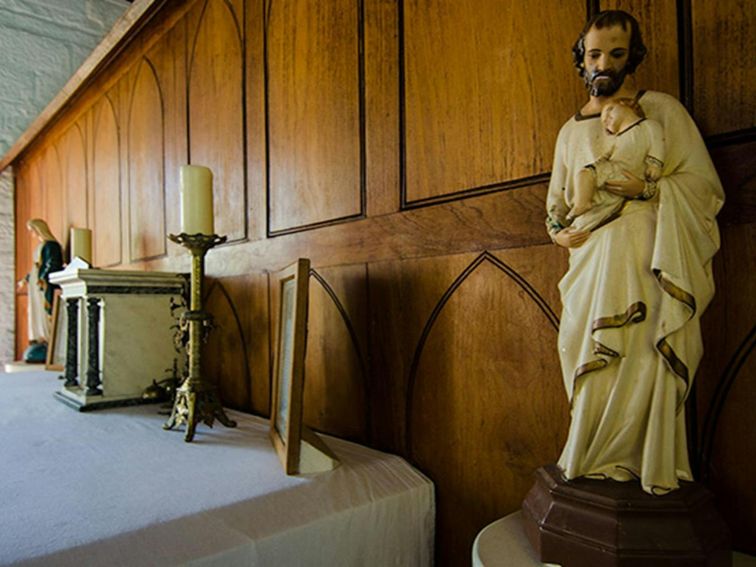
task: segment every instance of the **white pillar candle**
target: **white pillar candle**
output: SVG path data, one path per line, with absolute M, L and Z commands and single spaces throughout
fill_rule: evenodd
M 70 253 L 71 259 L 78 257 L 84 260 L 91 265 L 92 263 L 92 230 L 85 228 L 78 228 L 72 227 L 70 231 L 70 240 L 71 246 Z
M 192 165 L 185 165 L 180 167 L 181 228 L 181 232 L 192 235 L 199 233 L 210 235 L 214 234 L 213 200 L 212 187 L 212 171 L 207 167 Z

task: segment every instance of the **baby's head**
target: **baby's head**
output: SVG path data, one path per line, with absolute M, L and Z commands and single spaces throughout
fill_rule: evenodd
M 636 100 L 629 98 L 618 98 L 607 103 L 603 108 L 601 114 L 601 120 L 604 127 L 608 133 L 613 135 L 620 132 L 641 119 L 645 118 L 645 114 Z

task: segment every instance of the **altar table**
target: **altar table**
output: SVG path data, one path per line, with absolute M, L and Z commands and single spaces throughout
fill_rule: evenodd
M 268 420 L 229 410 L 228 415 L 239 423 L 236 428 L 198 426 L 193 443 L 184 443 L 182 431 L 163 431 L 166 415 L 159 415 L 157 404 L 80 413 L 52 399 L 59 386 L 58 373 L 39 371 L 0 375 L 0 564 L 94 566 L 147 565 L 290 566 L 420 566 L 433 564 L 434 492 L 432 483 L 401 458 L 339 439 L 323 436 L 342 464 L 333 471 L 309 476 L 286 476 L 268 439 Z

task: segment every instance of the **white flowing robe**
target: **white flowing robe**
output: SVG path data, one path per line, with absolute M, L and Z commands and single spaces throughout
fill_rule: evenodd
M 35 261 L 28 276 L 28 305 L 27 316 L 29 341 L 46 342 L 50 334 L 48 315 L 45 309 L 45 297 L 44 290 L 39 287 L 39 274 L 42 255 L 42 249 L 45 243 L 40 243 L 34 253 Z
M 697 128 L 683 106 L 670 95 L 648 91 L 638 99 L 648 117 L 662 124 L 666 141 L 666 161 L 656 197 L 648 201 L 628 200 L 619 217 L 594 231 L 582 247 L 570 249 L 569 269 L 559 284 L 563 307 L 558 344 L 565 386 L 571 402 L 571 426 L 559 464 L 568 479 L 584 476 L 622 480 L 639 478 L 644 491 L 659 494 L 679 487 L 678 479 L 692 480 L 685 436 L 684 403 L 703 352 L 699 319 L 714 294 L 711 261 L 720 244 L 715 216 L 724 202 L 723 190 Z M 602 125 L 598 117 L 577 117 L 567 122 L 559 133 L 547 203 L 550 227 L 560 224 L 568 211 L 564 196 L 578 170 L 601 156 Z

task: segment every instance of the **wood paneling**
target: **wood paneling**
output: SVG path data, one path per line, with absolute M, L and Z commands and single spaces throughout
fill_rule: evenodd
M 585 2 L 578 2 L 479 2 L 473 9 L 467 4 L 453 0 L 408 0 L 403 3 L 404 88 L 405 202 L 415 203 L 464 191 L 479 190 L 550 171 L 555 136 L 563 122 L 576 111 L 582 98 L 582 88 L 570 65 L 570 48 L 585 18 Z M 535 29 L 538 33 L 521 33 L 526 29 Z
M 15 298 L 15 320 L 16 330 L 15 353 L 16 360 L 22 360 L 23 353 L 29 343 L 28 310 L 28 296 L 25 292 L 24 294 L 17 294 Z
M 209 284 L 206 293 L 205 309 L 213 314 L 215 326 L 203 351 L 203 371 L 213 380 L 217 380 L 224 405 L 263 415 L 268 414 L 270 390 L 269 381 L 268 310 L 268 277 L 263 274 L 250 274 L 244 276 L 214 279 Z M 235 356 L 228 356 L 231 351 Z
M 168 30 L 149 52 L 149 57 L 160 80 L 160 86 L 163 99 L 164 141 L 165 145 L 164 162 L 165 219 L 166 225 L 166 233 L 180 234 L 180 184 L 179 180 L 180 166 L 188 163 L 187 108 L 187 90 L 186 86 L 187 68 L 187 33 L 184 19 Z M 185 249 L 169 245 L 169 252 L 177 253 Z
M 51 144 L 45 148 L 42 159 L 41 182 L 41 212 L 39 216 L 46 221 L 51 231 L 59 241 L 64 241 L 63 226 L 63 217 L 64 195 L 62 191 L 62 179 L 60 161 L 55 145 Z
M 128 134 L 129 224 L 130 260 L 137 261 L 165 254 L 166 248 L 165 214 L 164 163 L 165 148 L 163 102 L 158 78 L 152 63 L 146 58 L 141 61 L 136 74 L 129 111 Z
M 113 106 L 109 97 L 105 94 L 94 108 L 93 181 L 92 193 L 93 211 L 93 261 L 95 265 L 102 268 L 121 264 L 121 238 L 122 232 L 121 189 L 119 134 Z
M 438 540 L 439 564 L 464 565 L 475 534 L 489 522 L 517 509 L 531 484 L 534 468 L 556 459 L 566 434 L 568 410 L 557 359 L 555 315 L 557 267 L 564 264 L 564 254 L 550 245 L 534 249 L 481 255 L 473 254 L 371 265 L 369 270 L 374 398 L 387 405 L 376 408 L 375 438 L 379 445 L 398 450 L 404 444 L 412 461 L 435 481 L 438 493 L 438 525 L 440 534 L 455 533 L 453 540 L 441 534 Z M 387 427 L 387 423 L 409 425 L 408 437 L 402 441 L 402 432 Z M 528 282 L 539 282 L 536 290 Z M 546 424 L 541 417 L 550 416 Z
M 705 135 L 709 135 L 756 127 L 756 56 L 756 39 L 753 31 L 756 27 L 756 10 L 751 0 L 726 0 L 715 2 L 695 0 L 691 2 L 693 7 L 693 55 L 695 88 L 694 93 L 694 111 L 697 121 Z
M 224 404 L 263 415 L 269 414 L 271 365 L 277 318 L 276 272 L 300 257 L 310 258 L 316 272 L 310 279 L 310 329 L 305 382 L 305 419 L 313 427 L 401 454 L 419 465 L 437 485 L 439 565 L 468 564 L 471 538 L 486 523 L 518 507 L 535 466 L 556 460 L 566 430 L 566 398 L 557 361 L 552 311 L 559 312 L 558 281 L 566 268 L 568 254 L 550 244 L 543 226 L 546 175 L 558 129 L 586 97 L 572 64 L 570 48 L 592 3 L 537 0 L 535 4 L 484 0 L 473 4 L 439 0 L 301 2 L 294 0 L 194 0 L 168 2 L 32 143 L 20 156 L 17 171 L 17 276 L 27 273 L 34 244 L 23 224 L 29 217 L 61 214 L 60 227 L 76 218 L 89 220 L 94 230 L 95 265 L 187 272 L 191 261 L 186 250 L 174 245 L 164 254 L 165 232 L 178 232 L 178 166 L 205 161 L 215 172 L 216 226 L 232 240 L 207 255 L 207 307 L 218 324 L 205 346 L 204 371 L 218 381 Z M 728 196 L 722 215 L 723 247 L 715 262 L 718 293 L 703 322 L 707 350 L 696 382 L 700 436 L 710 449 L 710 485 L 725 506 L 737 549 L 753 550 L 753 422 L 754 384 L 743 377 L 754 370 L 749 338 L 754 319 L 754 235 L 753 136 L 742 130 L 753 126 L 751 39 L 746 32 L 754 15 L 738 16 L 748 3 L 728 0 L 715 8 L 693 1 L 695 74 L 687 66 L 688 2 L 601 1 L 601 8 L 620 7 L 638 15 L 650 53 L 638 71 L 637 85 L 688 97 L 706 133 L 718 133 L 713 154 Z M 704 427 L 735 359 L 741 364 L 714 429 Z M 25 336 L 26 295 L 17 294 L 17 331 Z M 83 166 L 87 199 L 71 194 Z
M 713 261 L 717 292 L 702 321 L 705 354 L 697 376 L 697 399 L 699 406 L 699 425 L 701 429 L 699 449 L 704 452 L 701 473 L 717 496 L 719 509 L 723 510 L 737 548 L 750 553 L 756 553 L 756 546 L 747 526 L 756 526 L 756 492 L 752 482 L 756 475 L 756 461 L 750 457 L 756 453 L 756 438 L 753 434 L 753 408 L 756 401 L 756 386 L 753 379 L 756 374 L 755 332 L 756 316 L 756 293 L 744 291 L 756 289 L 756 223 L 726 226 L 722 231 L 722 248 Z
M 618 9 L 626 11 L 638 19 L 644 43 L 648 49 L 648 54 L 635 73 L 636 86 L 641 89 L 661 91 L 679 97 L 681 92 L 680 85 L 680 70 L 677 13 L 677 3 L 673 0 L 666 0 L 651 2 L 644 0 L 619 0 L 609 1 L 600 1 L 601 9 Z
M 215 224 L 216 233 L 228 236 L 231 241 L 245 239 L 247 214 L 244 119 L 244 48 L 241 24 L 242 12 L 236 11 L 223 0 L 210 0 L 204 4 L 199 2 L 194 11 L 201 11 L 198 28 L 193 38 L 189 72 L 189 143 L 191 163 L 208 167 L 213 171 Z
M 361 2 L 353 0 L 335 0 L 328 2 L 303 2 L 296 0 L 273 0 L 267 3 L 266 23 L 267 63 L 269 231 L 273 233 L 360 215 L 363 210 L 362 188 L 361 83 Z
M 69 248 L 70 227 L 88 227 L 88 206 L 86 149 L 82 131 L 77 123 L 69 128 L 60 141 L 59 144 L 63 175 L 63 185 L 62 190 L 64 215 L 63 224 L 63 232 L 59 236 L 59 240 L 64 247 Z
M 361 442 L 367 441 L 368 424 L 367 369 L 367 273 L 365 264 L 345 267 L 316 269 L 310 278 L 309 287 L 308 338 L 305 364 L 304 423 L 317 430 L 330 432 L 339 436 Z

